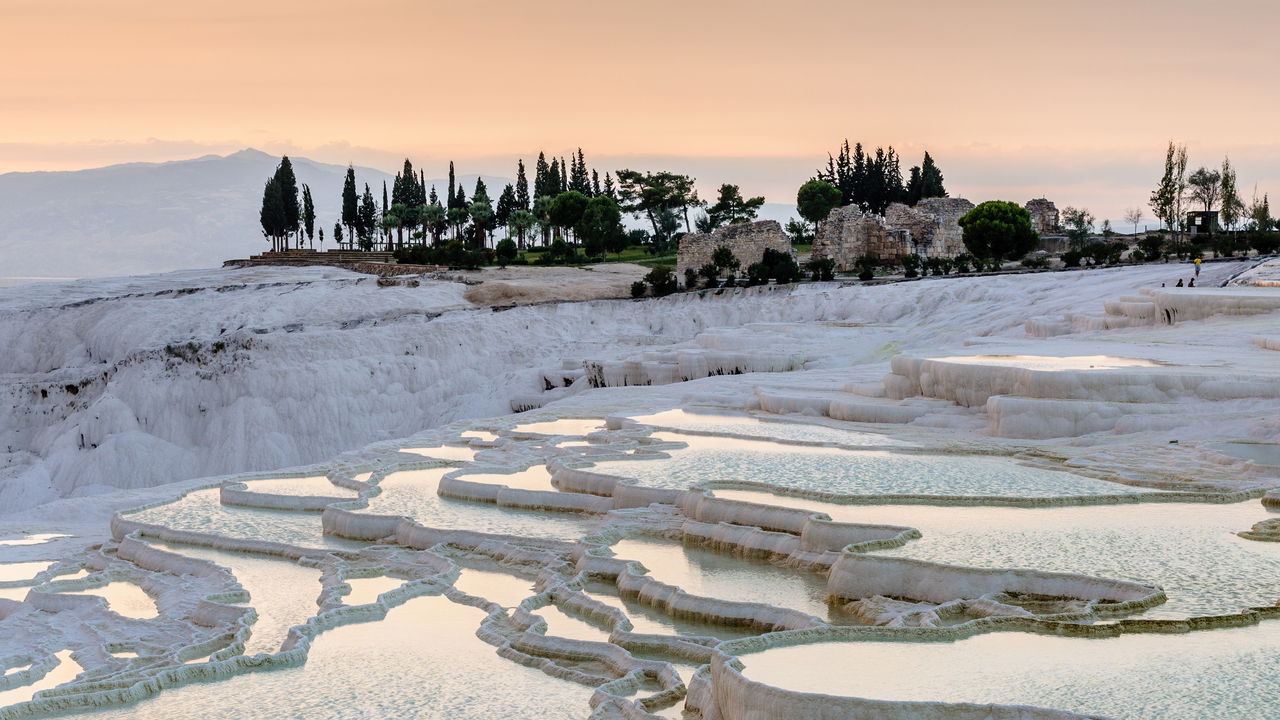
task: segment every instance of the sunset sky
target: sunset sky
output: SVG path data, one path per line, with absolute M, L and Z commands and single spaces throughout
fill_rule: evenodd
M 704 188 L 732 181 L 775 202 L 793 202 L 795 189 L 843 138 L 897 147 L 909 166 L 926 148 L 935 156 L 954 196 L 1024 200 L 1040 195 L 1117 219 L 1125 206 L 1142 205 L 1160 173 L 1164 146 L 1170 138 L 1188 144 L 1192 166 L 1217 164 L 1230 152 L 1246 200 L 1254 188 L 1280 194 L 1280 96 L 1275 86 L 1280 5 L 1262 0 L 1128 0 L 913 2 L 600 1 L 286 2 L 228 0 L 210 4 L 144 0 L 0 0 L 6 31 L 0 61 L 0 171 L 86 168 L 119 162 L 167 160 L 248 148 L 393 169 L 406 154 L 436 176 L 452 158 L 462 171 L 512 175 L 514 159 L 582 147 L 597 168 L 658 167 L 694 174 Z

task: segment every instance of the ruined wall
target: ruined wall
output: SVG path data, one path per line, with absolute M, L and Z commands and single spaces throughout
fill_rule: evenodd
M 964 251 L 959 219 L 975 206 L 963 198 L 930 198 L 920 201 L 914 208 L 900 203 L 890 204 L 884 217 L 864 213 L 853 205 L 835 209 L 820 228 L 813 246 L 813 257 L 835 259 L 838 272 L 852 270 L 858 257 L 865 254 L 886 262 L 895 261 L 913 253 L 926 257 L 952 257 Z
M 1033 230 L 1041 234 L 1053 234 L 1059 232 L 1059 212 L 1053 202 L 1043 198 L 1029 200 L 1024 207 L 1030 213 Z
M 741 264 L 740 275 L 749 265 L 762 261 L 765 249 L 772 249 L 782 252 L 791 252 L 790 242 L 778 221 L 767 220 L 731 225 L 717 229 L 711 233 L 692 233 L 684 235 L 678 243 L 676 275 L 682 282 L 685 269 L 690 268 L 696 271 L 710 262 L 715 249 L 721 246 L 729 247 Z

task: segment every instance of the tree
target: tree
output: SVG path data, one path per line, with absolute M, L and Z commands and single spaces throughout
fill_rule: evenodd
M 814 239 L 814 234 L 809 223 L 803 220 L 794 218 L 789 220 L 784 229 L 792 245 L 802 245 L 811 244 Z
M 515 194 L 515 206 L 512 210 L 528 210 L 530 201 L 528 181 L 526 176 L 525 167 L 522 159 L 519 159 L 517 169 L 517 176 L 514 190 Z
M 504 265 L 517 258 L 518 250 L 515 242 L 509 238 L 504 238 L 498 242 L 495 248 L 495 257 Z
M 576 191 L 588 197 L 592 196 L 592 190 L 590 182 L 590 177 L 587 170 L 582 149 L 578 147 L 576 157 L 571 158 L 571 165 L 568 177 L 568 190 Z
M 598 196 L 589 199 L 576 226 L 577 237 L 582 241 L 586 255 L 591 258 L 601 255 L 606 251 L 620 252 L 626 247 L 624 231 L 621 220 L 621 211 L 616 202 L 606 196 Z M 557 198 L 557 206 L 561 199 Z M 569 191 L 568 196 L 575 191 Z
M 744 200 L 738 185 L 724 184 L 720 187 L 717 202 L 707 208 L 707 216 L 710 220 L 712 227 L 750 222 L 756 218 L 759 208 L 765 203 L 765 197 L 759 196 Z
M 349 165 L 346 173 L 342 195 L 342 206 L 341 221 L 347 228 L 348 240 L 354 240 L 353 231 L 359 221 L 359 199 L 357 193 L 354 171 L 353 167 Z M 339 245 L 342 239 L 340 235 L 336 235 Z
M 500 195 L 495 210 L 495 221 L 497 225 L 502 227 L 506 227 L 510 216 L 517 208 L 516 194 L 512 184 L 507 184 Z
M 1269 199 L 1267 194 L 1264 194 L 1261 200 L 1257 198 L 1255 186 L 1254 197 L 1248 209 L 1248 213 L 1252 226 L 1253 230 L 1266 232 L 1272 228 L 1273 224 L 1269 209 Z
M 1016 203 L 1004 201 L 988 201 L 977 206 L 959 220 L 963 233 L 963 242 L 970 253 L 976 257 L 986 259 L 1019 259 L 1035 248 L 1039 238 L 1032 227 L 1030 214 L 1026 209 Z
M 378 223 L 379 217 L 377 206 L 368 184 L 366 182 L 359 210 L 356 230 L 358 235 L 361 249 L 368 251 L 373 249 L 372 239 Z
M 344 239 L 343 235 L 342 226 L 341 222 L 335 222 L 333 230 L 333 237 L 335 242 L 338 246 L 340 250 Z
M 303 186 L 303 194 L 302 221 L 305 234 L 309 241 L 314 241 L 315 231 L 315 210 L 313 201 L 309 186 L 304 184 Z M 323 229 L 321 233 L 323 236 Z
M 538 219 L 528 210 L 519 209 L 512 212 L 508 220 L 508 226 L 510 230 L 516 234 L 518 243 L 521 248 L 525 247 L 525 236 L 533 227 Z
M 659 225 L 664 212 L 674 213 L 677 209 L 685 210 L 686 230 L 692 230 L 688 221 L 687 208 L 698 201 L 693 186 L 693 178 L 668 172 L 646 173 L 627 169 L 617 171 L 618 187 L 617 194 L 623 211 L 645 217 L 650 221 L 655 236 L 664 236 Z M 606 173 L 606 188 L 610 185 Z
M 1194 201 L 1201 202 L 1205 211 L 1211 211 L 1217 203 L 1220 191 L 1221 177 L 1218 171 L 1201 167 L 1191 174 L 1187 181 L 1191 188 L 1191 197 Z
M 802 217 L 817 226 L 826 219 L 832 210 L 840 204 L 841 198 L 841 191 L 834 185 L 828 182 L 820 180 L 810 180 L 800 187 L 797 194 L 797 210 Z
M 534 199 L 546 196 L 553 196 L 558 194 L 558 189 L 551 187 L 550 168 L 545 158 L 545 154 L 540 152 L 536 163 L 534 189 Z
M 472 243 L 472 248 L 477 249 L 486 245 L 488 229 L 493 224 L 494 214 L 492 206 L 482 195 L 482 199 L 471 202 L 467 207 L 467 213 L 472 225 L 473 234 Z
M 608 172 L 606 172 L 604 180 L 602 194 L 616 201 L 619 200 L 612 175 Z
M 1143 219 L 1143 213 L 1140 207 L 1134 207 L 1125 211 L 1124 216 L 1124 220 L 1133 226 L 1135 236 L 1137 233 L 1137 229 L 1138 223 Z
M 1181 227 L 1183 219 L 1183 209 L 1184 197 L 1187 185 L 1186 178 L 1187 156 L 1186 147 L 1176 145 L 1170 140 L 1167 150 L 1163 177 L 1151 196 L 1149 204 L 1157 219 L 1161 220 L 1167 228 L 1176 234 Z
M 1062 225 L 1066 228 L 1066 233 L 1070 241 L 1071 248 L 1075 250 L 1082 250 L 1085 246 L 1092 231 L 1095 216 L 1086 209 L 1082 208 L 1066 207 L 1061 214 Z
M 948 197 L 943 181 L 943 177 L 930 154 L 926 150 L 920 170 L 920 196 L 915 200 L 937 197 Z
M 300 219 L 299 194 L 298 186 L 291 162 L 287 156 L 283 156 L 275 172 L 275 179 L 279 187 L 284 214 L 285 244 L 287 249 L 287 235 L 298 230 Z
M 424 230 L 432 236 L 433 245 L 439 245 L 444 232 L 448 226 L 448 211 L 437 201 L 424 207 L 421 214 Z
M 451 210 L 458 207 L 455 193 L 460 190 L 456 184 L 454 163 L 450 160 L 448 172 L 448 185 L 446 198 L 447 204 L 447 209 Z
M 284 235 L 286 231 L 286 217 L 281 189 L 279 184 L 278 177 L 274 176 L 265 182 L 260 213 L 260 222 L 264 235 L 272 240 L 272 250 L 281 249 Z
M 1229 157 L 1225 157 L 1221 168 L 1219 192 L 1221 204 L 1221 211 L 1220 215 L 1223 226 L 1229 230 L 1233 230 L 1242 217 L 1245 211 L 1245 207 L 1237 192 L 1236 173 L 1230 162 Z
M 568 230 L 577 226 L 582 219 L 590 199 L 584 194 L 575 190 L 570 190 L 556 196 L 549 210 L 548 218 L 554 226 Z
M 712 252 L 712 263 L 717 269 L 735 271 L 741 267 L 741 263 L 728 246 L 719 246 Z

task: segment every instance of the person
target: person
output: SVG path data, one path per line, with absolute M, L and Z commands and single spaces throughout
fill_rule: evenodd
M 1195 279 L 1194 277 L 1190 279 L 1188 284 L 1187 287 L 1195 287 Z
M 1180 277 L 1175 286 L 1176 287 L 1184 287 L 1184 283 L 1182 279 Z
M 1162 282 L 1161 285 L 1162 289 L 1164 287 L 1166 287 L 1166 283 Z
M 1197 257 L 1194 261 L 1194 265 L 1195 277 L 1199 277 L 1201 266 L 1201 259 Z

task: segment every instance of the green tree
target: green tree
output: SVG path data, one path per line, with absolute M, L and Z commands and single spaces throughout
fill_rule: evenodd
M 507 184 L 500 195 L 495 208 L 495 221 L 498 226 L 502 227 L 506 227 L 511 214 L 517 209 L 517 203 L 515 191 L 512 184 Z
M 512 212 L 508 220 L 508 226 L 510 230 L 516 234 L 517 240 L 520 248 L 525 248 L 525 236 L 533 227 L 537 221 L 536 217 L 528 210 L 519 209 Z
M 1230 162 L 1229 157 L 1225 157 L 1221 168 L 1219 193 L 1221 201 L 1221 208 L 1220 217 L 1223 225 L 1229 230 L 1233 230 L 1241 219 L 1245 211 L 1245 207 L 1237 191 L 1236 173 Z
M 1182 226 L 1184 198 L 1187 186 L 1186 176 L 1187 154 L 1185 146 L 1177 146 L 1170 140 L 1167 150 L 1164 173 L 1160 182 L 1152 193 L 1149 204 L 1156 217 L 1164 223 L 1167 228 L 1176 234 Z
M 800 245 L 811 244 L 814 239 L 814 233 L 810 224 L 801 219 L 794 218 L 789 220 L 784 229 L 792 245 Z
M 973 256 L 984 259 L 1019 259 L 1036 248 L 1039 238 L 1032 227 L 1030 213 L 1017 203 L 1002 201 L 988 201 L 977 206 L 959 220 L 963 233 L 963 243 Z
M 361 200 L 356 230 L 358 235 L 361 249 L 370 252 L 373 248 L 373 237 L 378 225 L 379 217 L 377 206 L 368 184 L 366 182 Z
M 947 197 L 942 175 L 930 154 L 926 150 L 922 163 L 920 173 L 920 194 L 917 200 L 935 197 Z
M 341 250 L 344 238 L 343 235 L 342 226 L 340 222 L 335 222 L 333 230 L 333 237 L 335 242 Z
M 309 241 L 312 241 L 312 246 L 314 246 L 315 227 L 315 210 L 312 196 L 308 185 L 303 184 L 302 196 L 303 200 L 302 213 L 302 221 L 305 234 Z
M 1187 181 L 1191 189 L 1191 196 L 1192 200 L 1202 203 L 1205 211 L 1211 211 L 1218 201 L 1221 182 L 1221 177 L 1218 171 L 1201 167 L 1191 174 Z
M 275 178 L 279 186 L 284 215 L 285 234 L 284 232 L 285 247 L 287 248 L 287 236 L 292 233 L 297 232 L 300 222 L 299 190 L 291 162 L 287 156 L 283 156 L 275 172 Z
M 621 220 L 621 211 L 616 202 L 606 196 L 597 196 L 588 200 L 577 225 L 577 236 L 583 244 L 584 250 L 588 257 L 596 257 L 607 251 L 621 252 L 626 247 L 625 234 Z M 619 237 L 625 240 L 619 242 Z
M 720 186 L 717 202 L 707 208 L 707 215 L 714 227 L 750 222 L 756 218 L 759 208 L 765 203 L 765 197 L 759 196 L 744 200 L 738 185 L 724 184 Z
M 286 231 L 286 217 L 282 193 L 277 176 L 273 176 L 265 183 L 260 213 L 260 222 L 264 235 L 272 241 L 272 251 L 283 249 L 283 238 Z
M 558 194 L 558 188 L 552 187 L 550 172 L 550 166 L 547 162 L 544 153 L 540 151 L 535 168 L 534 192 L 533 197 L 536 201 L 537 197 L 552 196 Z M 555 184 L 558 185 L 558 177 Z
M 543 245 L 549 244 L 551 230 L 553 226 L 550 220 L 550 211 L 555 199 L 555 195 L 539 195 L 534 198 L 531 211 L 538 223 L 540 227 Z
M 1086 209 L 1081 208 L 1067 207 L 1061 213 L 1061 223 L 1064 228 L 1069 239 L 1071 249 L 1082 250 L 1087 245 L 1096 217 Z
M 736 271 L 741 267 L 741 263 L 728 246 L 718 246 L 713 250 L 712 257 L 712 264 L 717 268 L 721 270 Z
M 494 220 L 494 212 L 490 203 L 484 199 L 471 202 L 467 208 L 468 215 L 471 222 L 473 236 L 471 241 L 472 249 L 477 249 L 485 246 L 489 227 L 491 226 Z
M 688 209 L 700 205 L 692 177 L 664 171 L 653 173 L 622 169 L 617 172 L 618 187 L 617 194 L 623 210 L 649 220 L 656 236 L 661 235 L 659 224 L 660 217 L 664 211 L 675 212 L 679 209 L 683 214 L 687 232 L 692 230 Z M 609 183 L 606 174 L 606 189 Z
M 353 241 L 355 237 L 354 230 L 359 222 L 359 199 L 353 167 L 349 165 L 345 176 L 342 197 L 341 223 L 347 227 L 348 240 Z M 337 240 L 341 243 L 341 236 Z
M 549 210 L 549 219 L 552 224 L 567 231 L 576 227 L 582 219 L 590 199 L 584 194 L 575 190 L 570 190 L 556 196 Z
M 1269 210 L 1269 199 L 1267 194 L 1264 194 L 1260 201 L 1257 197 L 1255 188 L 1254 197 L 1248 210 L 1248 215 L 1250 219 L 1253 230 L 1265 232 L 1270 230 L 1274 224 Z
M 528 210 L 530 203 L 529 187 L 524 164 L 522 159 L 519 159 L 517 167 L 517 174 L 515 186 L 515 204 L 513 211 L 517 209 L 522 210 Z
M 447 200 L 447 209 L 451 210 L 458 207 L 456 193 L 461 190 L 457 186 L 455 175 L 454 161 L 450 161 L 448 172 L 448 184 L 446 200 Z
M 431 234 L 433 245 L 438 246 L 444 233 L 448 227 L 448 211 L 437 201 L 424 206 L 421 215 L 424 231 Z
M 509 238 L 504 238 L 497 243 L 495 249 L 495 257 L 504 265 L 516 259 L 518 251 L 515 241 Z
M 797 210 L 802 217 L 817 226 L 826 219 L 832 210 L 840 204 L 841 198 L 841 190 L 829 182 L 818 180 L 810 180 L 800 187 L 797 194 Z
M 592 191 L 589 174 L 586 165 L 582 149 L 578 147 L 576 157 L 571 158 L 571 165 L 568 178 L 568 190 L 572 191 L 576 191 L 588 197 L 592 196 Z

